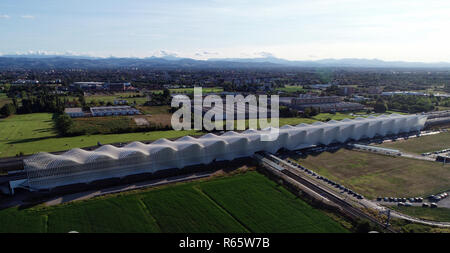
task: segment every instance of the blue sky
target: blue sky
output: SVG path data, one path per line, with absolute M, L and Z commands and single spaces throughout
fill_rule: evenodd
M 443 61 L 450 62 L 450 17 L 450 1 L 428 1 L 340 0 L 281 0 L 277 1 L 261 0 L 250 1 L 220 0 L 168 0 L 164 1 L 146 0 L 1 0 L 0 5 L 0 54 L 39 52 L 51 54 L 67 54 L 101 56 L 140 57 L 171 55 L 200 59 L 229 57 L 250 58 L 270 55 L 291 60 L 313 60 L 327 58 L 375 58 L 387 60 L 422 61 L 428 62 Z

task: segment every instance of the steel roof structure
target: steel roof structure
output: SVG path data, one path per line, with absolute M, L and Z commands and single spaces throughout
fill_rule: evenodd
M 427 117 L 426 115 L 404 115 L 392 114 L 375 117 L 371 116 L 366 118 L 346 119 L 340 121 L 318 122 L 311 124 L 301 124 L 294 126 L 286 125 L 278 129 L 270 128 L 262 130 L 247 130 L 241 133 L 230 131 L 219 136 L 210 133 L 197 138 L 186 136 L 174 141 L 163 139 L 158 140 L 150 144 L 144 144 L 140 142 L 134 142 L 120 148 L 109 145 L 102 146 L 92 151 L 87 151 L 80 149 L 73 149 L 60 155 L 45 153 L 38 153 L 24 160 L 24 167 L 28 178 L 27 182 L 30 189 L 49 189 L 60 186 L 78 183 L 87 183 L 102 179 L 122 177 L 134 174 L 149 173 L 171 168 L 181 168 L 191 165 L 208 164 L 214 161 L 232 160 L 241 157 L 250 156 L 256 152 L 263 151 L 274 153 L 282 148 L 290 150 L 298 149 L 304 146 L 345 142 L 349 140 L 359 140 L 365 138 L 372 138 L 377 135 L 382 136 L 420 130 L 424 127 Z M 264 141 L 262 137 L 277 129 L 279 138 L 269 141 Z

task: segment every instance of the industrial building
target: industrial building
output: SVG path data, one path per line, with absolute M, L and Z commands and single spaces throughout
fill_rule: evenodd
M 130 106 L 105 106 L 103 107 L 91 107 L 90 110 L 91 111 L 91 115 L 95 117 L 98 116 L 108 116 L 129 115 L 135 115 L 141 113 L 136 109 Z
M 279 129 L 270 128 L 258 131 L 250 129 L 240 133 L 231 131 L 219 136 L 210 133 L 198 138 L 186 136 L 174 141 L 163 139 L 158 140 L 150 144 L 144 144 L 140 142 L 134 142 L 120 148 L 109 145 L 103 146 L 93 151 L 74 149 L 59 155 L 44 153 L 38 153 L 24 160 L 24 168 L 27 175 L 27 179 L 18 183 L 12 182 L 11 187 L 25 187 L 31 190 L 50 189 L 61 186 L 79 183 L 86 183 L 109 178 L 121 178 L 129 175 L 154 172 L 172 168 L 181 168 L 192 165 L 208 164 L 214 161 L 232 160 L 241 157 L 251 156 L 256 152 L 263 151 L 274 153 L 282 148 L 294 150 L 313 145 L 337 143 L 341 143 L 351 140 L 357 140 L 390 134 L 395 134 L 403 132 L 418 131 L 422 129 L 427 119 L 427 115 L 398 115 L 394 114 L 376 117 L 345 119 L 341 121 L 317 122 L 313 124 L 300 124 L 296 126 L 285 125 Z M 269 134 L 274 130 L 279 130 L 277 137 L 265 142 L 263 137 Z
M 341 97 L 337 96 L 323 96 L 323 97 L 308 95 L 300 95 L 300 96 L 292 99 L 290 105 L 291 108 L 303 111 L 308 108 L 320 109 L 320 112 L 332 112 L 353 111 L 357 111 L 365 109 L 362 104 L 349 102 L 343 102 Z
M 85 114 L 82 109 L 83 108 L 78 107 L 76 108 L 65 108 L 64 113 L 65 113 L 71 117 L 72 118 L 80 117 L 84 117 L 85 115 Z

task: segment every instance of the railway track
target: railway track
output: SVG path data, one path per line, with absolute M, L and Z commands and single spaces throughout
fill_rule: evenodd
M 341 208 L 342 211 L 349 215 L 353 217 L 366 219 L 372 222 L 377 224 L 385 229 L 389 232 L 396 233 L 396 231 L 388 227 L 386 229 L 385 225 L 378 220 L 359 209 L 355 207 L 344 199 L 338 196 L 334 193 L 312 181 L 302 176 L 300 171 L 292 166 L 288 164 L 280 163 L 279 158 L 273 159 L 272 155 L 265 155 L 262 157 L 266 159 L 260 159 L 265 165 L 270 167 L 279 171 L 283 174 L 294 180 L 299 183 L 318 194 L 326 198 Z M 272 161 L 267 163 L 267 160 Z M 273 165 L 275 164 L 279 167 Z

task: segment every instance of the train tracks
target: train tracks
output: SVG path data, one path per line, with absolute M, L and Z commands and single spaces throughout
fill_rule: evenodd
M 340 208 L 344 212 L 352 217 L 366 219 L 372 222 L 377 224 L 382 227 L 389 232 L 396 233 L 396 231 L 386 226 L 381 222 L 375 218 L 367 214 L 358 208 L 354 206 L 345 199 L 339 196 L 335 193 L 306 177 L 296 168 L 290 164 L 285 162 L 281 159 L 272 155 L 266 154 L 256 154 L 255 158 L 259 160 L 262 164 L 278 171 L 319 195 L 327 199 Z

